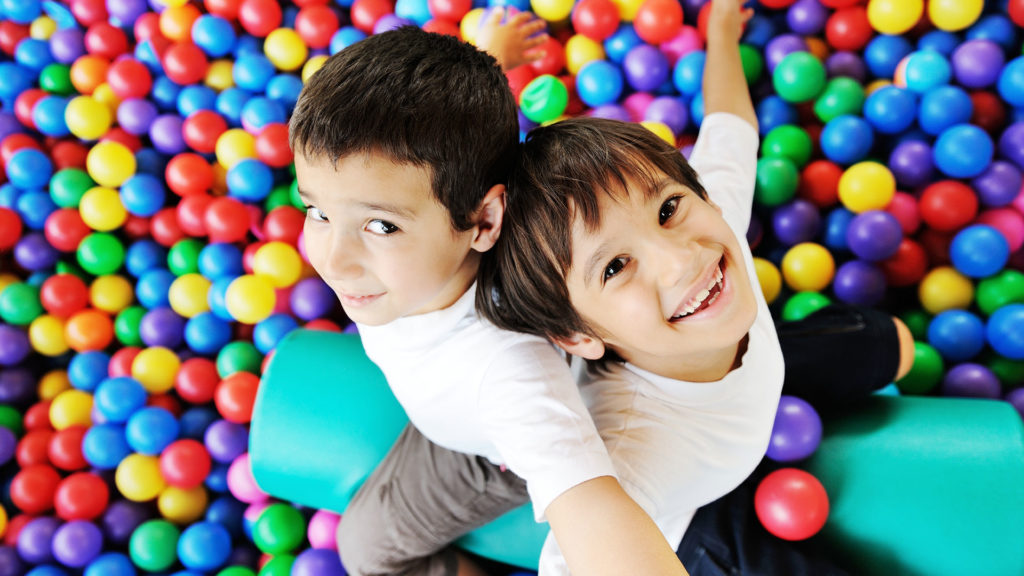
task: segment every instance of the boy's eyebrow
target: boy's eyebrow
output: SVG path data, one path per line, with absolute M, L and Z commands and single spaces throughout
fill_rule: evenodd
M 408 219 L 412 219 L 416 216 L 412 211 L 406 208 L 392 204 L 368 202 L 357 202 L 355 206 L 371 210 L 384 212 Z M 297 188 L 298 195 L 303 202 L 307 204 L 313 204 L 313 196 L 301 188 Z
M 596 267 L 602 264 L 605 258 L 605 254 L 607 251 L 607 243 L 601 243 L 586 262 L 583 268 L 584 274 L 584 285 L 589 288 Z

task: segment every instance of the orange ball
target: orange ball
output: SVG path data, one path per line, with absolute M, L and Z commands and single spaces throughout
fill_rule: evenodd
M 191 31 L 193 23 L 199 18 L 201 14 L 198 8 L 191 4 L 184 4 L 180 6 L 172 6 L 167 8 L 160 14 L 159 23 L 160 32 L 171 41 L 176 42 L 191 40 Z
M 113 324 L 110 317 L 102 311 L 91 309 L 86 309 L 76 313 L 68 319 L 65 325 L 65 340 L 70 348 L 78 352 L 97 350 L 103 350 L 113 341 L 114 335 Z
M 72 64 L 70 70 L 70 80 L 75 89 L 81 94 L 91 95 L 99 85 L 103 84 L 106 80 L 107 72 L 110 65 L 109 61 L 104 58 L 90 54 L 86 54 L 78 58 Z

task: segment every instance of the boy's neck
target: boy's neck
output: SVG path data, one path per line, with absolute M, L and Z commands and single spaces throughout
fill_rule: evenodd
M 742 361 L 748 346 L 749 333 L 740 342 L 726 349 L 711 353 L 701 353 L 698 357 L 686 358 L 672 358 L 628 359 L 630 363 L 642 369 L 657 375 L 674 380 L 699 383 L 716 382 L 721 380 L 732 371 L 742 366 Z
M 471 250 L 457 271 L 434 299 L 422 308 L 406 315 L 406 317 L 422 315 L 450 308 L 472 287 L 476 280 L 480 264 L 480 253 Z

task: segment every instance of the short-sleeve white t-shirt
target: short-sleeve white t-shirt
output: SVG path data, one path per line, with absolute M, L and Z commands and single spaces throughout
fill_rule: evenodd
M 379 366 L 413 425 L 433 443 L 455 451 L 482 456 L 497 464 L 503 464 L 526 481 L 537 521 L 544 521 L 544 511 L 555 498 L 573 486 L 600 476 L 615 476 L 608 453 L 583 402 L 576 383 L 561 353 L 544 338 L 499 329 L 478 315 L 474 306 L 475 285 L 448 308 L 420 315 L 404 317 L 381 326 L 357 326 L 368 357 Z
M 716 382 L 686 382 L 663 377 L 629 364 L 610 364 L 604 369 L 590 369 L 583 375 L 582 392 L 610 454 L 622 486 L 633 499 L 648 512 L 673 548 L 677 548 L 696 510 L 735 489 L 756 468 L 766 451 L 784 377 L 783 358 L 772 318 L 759 286 L 754 285 L 758 309 L 741 365 Z M 718 113 L 706 116 L 689 160 L 712 200 L 722 208 L 724 217 L 740 243 L 751 282 L 758 282 L 745 234 L 750 220 L 759 138 L 752 125 L 733 115 Z M 541 558 L 541 574 L 569 574 L 552 538 L 547 539 Z

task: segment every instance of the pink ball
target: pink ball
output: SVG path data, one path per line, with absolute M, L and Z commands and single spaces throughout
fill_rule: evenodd
M 252 525 L 257 521 L 259 517 L 271 503 L 269 500 L 264 502 L 254 503 L 249 505 L 243 513 L 243 523 L 251 528 Z
M 636 92 L 626 97 L 622 102 L 622 106 L 627 110 L 631 117 L 632 121 L 639 122 L 645 118 L 646 111 L 648 107 L 655 98 L 652 94 L 644 92 Z
M 1013 201 L 1011 205 L 1021 213 L 1024 214 L 1024 186 L 1022 186 L 1021 191 Z
M 695 27 L 684 25 L 676 35 L 671 39 L 661 44 L 659 47 L 663 54 L 668 58 L 670 67 L 674 67 L 679 58 L 693 51 L 703 49 L 703 43 L 698 31 Z
M 260 489 L 253 478 L 250 461 L 248 453 L 244 453 L 236 458 L 229 467 L 227 477 L 227 483 L 230 493 L 239 501 L 251 504 L 266 502 L 270 497 Z
M 312 548 L 318 549 L 337 550 L 336 532 L 341 518 L 341 516 L 328 510 L 318 510 L 311 518 L 308 525 L 307 536 Z
M 1024 215 L 1012 208 L 1004 207 L 988 210 L 981 213 L 976 220 L 976 223 L 989 225 L 1001 233 L 1007 240 L 1011 253 L 1016 252 L 1024 243 Z
M 305 263 L 309 264 L 309 259 L 306 250 L 304 239 L 304 231 L 301 231 L 296 242 L 298 251 L 300 256 Z
M 917 202 L 913 196 L 904 192 L 896 192 L 890 203 L 884 210 L 896 218 L 900 225 L 904 236 L 911 236 L 916 233 L 921 223 L 920 213 L 918 209 Z

